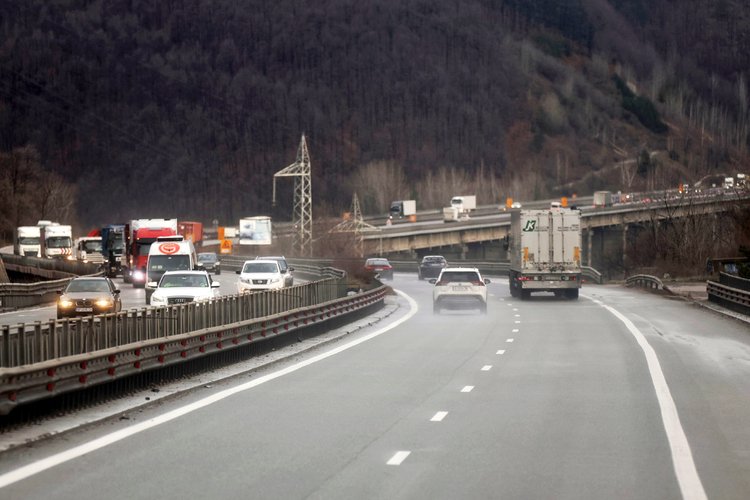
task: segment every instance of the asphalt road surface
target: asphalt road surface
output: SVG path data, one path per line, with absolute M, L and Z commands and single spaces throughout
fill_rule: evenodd
M 0 498 L 16 499 L 187 498 L 360 499 L 457 499 L 461 498 L 640 499 L 716 498 L 747 499 L 750 493 L 750 330 L 746 325 L 678 300 L 612 286 L 587 286 L 577 302 L 539 295 L 526 302 L 509 298 L 506 281 L 492 282 L 488 316 L 458 310 L 432 314 L 431 286 L 412 275 L 398 274 L 392 284 L 407 295 L 400 298 L 402 307 L 384 322 L 308 355 L 129 414 L 127 419 L 108 422 L 0 455 Z

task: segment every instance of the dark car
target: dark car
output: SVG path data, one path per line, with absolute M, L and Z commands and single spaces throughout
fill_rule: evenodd
M 442 256 L 425 256 L 420 263 L 418 271 L 419 280 L 422 280 L 432 278 L 437 278 L 442 270 L 448 266 L 446 259 Z
M 203 265 L 199 268 L 209 272 L 213 272 L 217 275 L 221 275 L 220 263 L 218 258 L 215 253 L 199 253 L 197 257 L 197 262 Z
M 393 280 L 393 269 L 388 260 L 383 258 L 374 258 L 366 260 L 365 267 L 367 270 L 371 270 L 376 273 L 380 274 L 381 278 L 386 279 Z
M 292 271 L 294 271 L 294 267 L 289 267 L 286 260 L 284 256 L 256 256 L 256 260 L 273 260 L 278 261 L 281 269 L 282 274 L 284 277 L 284 286 L 287 287 L 293 286 L 293 279 Z
M 82 277 L 71 280 L 64 291 L 58 293 L 62 294 L 57 303 L 57 318 L 94 315 L 119 312 L 122 308 L 120 296 L 120 291 L 109 278 L 101 277 Z

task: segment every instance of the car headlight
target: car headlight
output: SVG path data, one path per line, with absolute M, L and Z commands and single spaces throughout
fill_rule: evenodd
M 69 307 L 73 306 L 73 302 L 68 300 L 61 300 L 60 302 L 60 306 L 63 307 Z
M 107 306 L 111 305 L 111 301 L 107 300 L 100 300 L 95 302 L 95 304 L 98 306 Z
M 133 278 L 137 280 L 141 280 L 145 278 L 145 277 L 142 271 L 134 271 L 133 274 Z
M 154 294 L 153 296 L 152 294 L 151 300 L 154 302 L 164 302 L 165 300 L 164 298 L 158 295 Z
M 154 281 L 148 282 L 148 287 L 156 288 L 158 285 L 158 283 Z
M 250 280 L 246 278 L 240 278 L 240 282 L 249 284 L 250 282 Z
M 278 278 L 274 278 L 272 279 L 271 279 L 269 283 L 272 284 L 277 283 L 281 280 Z

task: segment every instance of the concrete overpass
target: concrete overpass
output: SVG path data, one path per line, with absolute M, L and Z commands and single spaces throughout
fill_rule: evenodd
M 508 234 L 510 227 L 510 215 L 507 211 L 491 215 L 482 215 L 466 221 L 446 223 L 440 220 L 383 227 L 381 232 L 364 234 L 366 255 L 381 255 L 413 258 L 433 252 L 448 253 L 460 259 L 507 259 L 507 253 L 502 249 L 501 240 Z M 632 228 L 692 216 L 705 216 L 728 212 L 748 203 L 749 195 L 732 193 L 709 196 L 687 196 L 606 207 L 581 206 L 583 238 L 583 261 L 588 265 L 594 265 L 596 254 L 615 250 L 624 253 L 628 234 Z

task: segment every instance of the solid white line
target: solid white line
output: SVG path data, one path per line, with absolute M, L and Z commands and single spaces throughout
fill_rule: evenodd
M 683 428 L 673 399 L 659 362 L 657 355 L 644 336 L 637 328 L 632 321 L 615 309 L 591 297 L 584 296 L 606 309 L 624 323 L 644 352 L 652 381 L 660 408 L 663 422 L 670 448 L 675 472 L 683 499 L 688 500 L 706 500 L 707 496 L 697 471 L 689 444 Z
M 496 353 L 496 354 L 501 355 L 505 353 L 505 350 L 498 350 Z
M 520 330 L 517 329 L 513 329 L 512 332 L 514 333 L 516 333 Z
M 512 342 L 515 340 L 511 338 L 510 338 L 505 341 L 507 342 Z
M 399 465 L 409 456 L 411 452 L 409 451 L 398 451 L 387 463 L 387 465 Z
M 439 411 L 441 412 L 438 412 L 432 417 L 430 421 L 438 422 L 443 420 L 448 413 L 449 412 L 443 411 Z
M 463 393 L 468 393 L 472 391 L 474 387 L 475 386 L 466 386 L 460 391 Z
M 486 365 L 482 367 L 481 371 L 489 371 L 492 367 L 492 365 Z
M 0 475 L 0 488 L 7 486 L 66 462 L 82 456 L 141 432 L 172 420 L 222 400 L 235 394 L 245 391 L 333 356 L 372 339 L 389 331 L 412 318 L 418 311 L 418 305 L 412 298 L 399 290 L 394 290 L 400 295 L 406 299 L 411 308 L 405 316 L 377 331 L 326 352 L 257 379 L 217 393 L 195 402 L 132 426 L 112 433 L 12 471 Z

